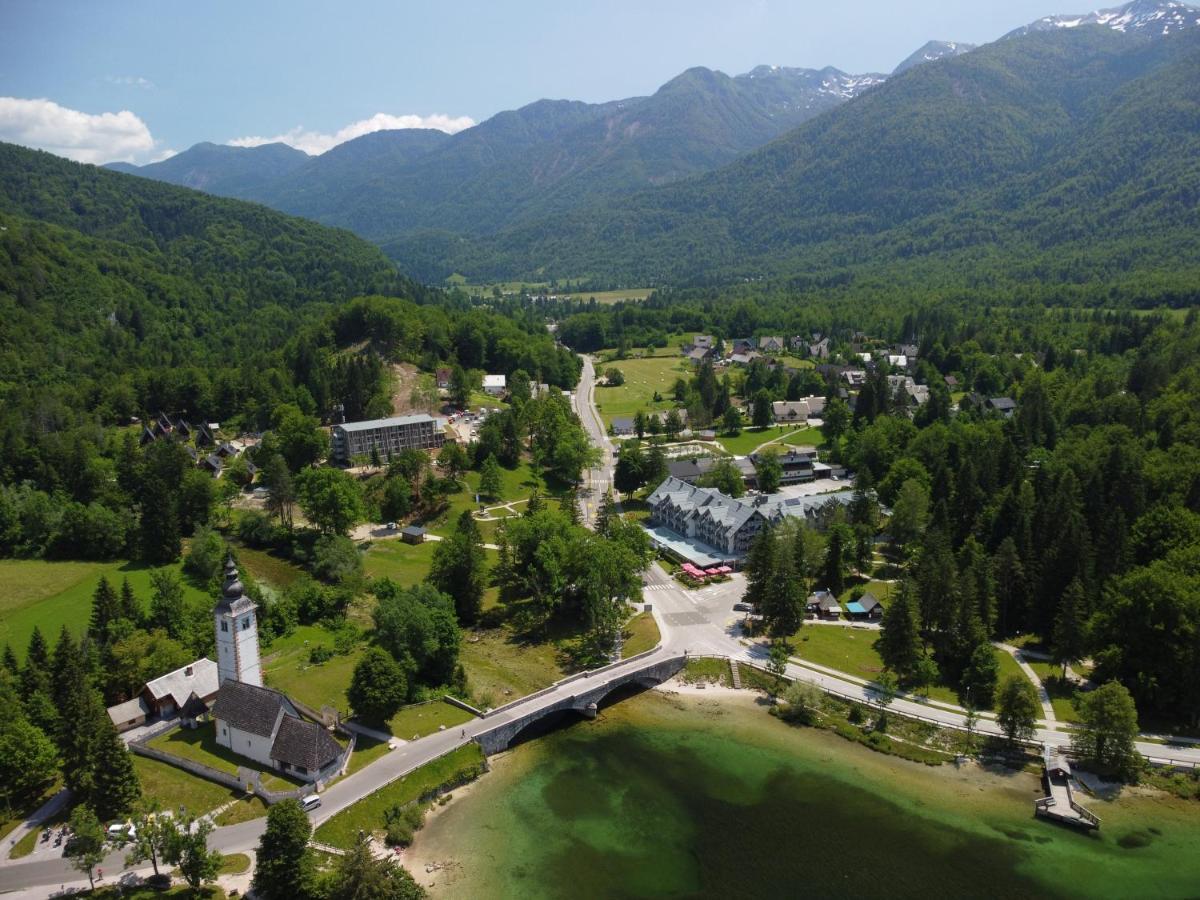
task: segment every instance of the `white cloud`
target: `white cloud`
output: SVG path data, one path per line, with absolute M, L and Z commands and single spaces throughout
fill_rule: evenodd
M 130 110 L 92 114 L 67 108 L 46 99 L 26 99 L 0 96 L 0 140 L 45 150 L 81 162 L 99 164 L 115 161 L 142 162 L 156 150 L 156 143 L 147 125 Z
M 110 75 L 105 78 L 109 83 L 124 86 L 134 86 L 149 90 L 156 87 L 153 82 L 143 77 L 137 76 L 114 76 Z
M 270 143 L 282 142 L 312 155 L 318 155 L 348 140 L 381 130 L 420 128 L 436 129 L 452 134 L 475 125 L 474 120 L 466 116 L 454 117 L 442 114 L 425 116 L 415 115 L 394 115 L 383 113 L 377 113 L 369 118 L 356 121 L 331 134 L 308 130 L 299 125 L 285 133 L 273 137 L 251 136 L 239 137 L 228 142 L 231 146 L 252 147 Z

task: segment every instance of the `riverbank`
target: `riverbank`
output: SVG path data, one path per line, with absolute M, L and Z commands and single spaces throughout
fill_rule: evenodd
M 1038 777 L 1028 772 L 968 765 L 931 767 L 874 752 L 824 731 L 785 725 L 768 714 L 757 695 L 722 688 L 651 691 L 604 709 L 596 722 L 579 722 L 495 757 L 493 770 L 432 816 L 403 860 L 436 897 L 463 898 L 651 896 L 666 894 L 700 896 L 856 895 L 990 897 L 1064 896 L 1165 897 L 1194 895 L 1200 876 L 1200 816 L 1195 805 L 1161 793 L 1094 803 L 1106 826 L 1102 835 L 1086 836 L 1032 819 L 1032 800 L 1042 792 Z

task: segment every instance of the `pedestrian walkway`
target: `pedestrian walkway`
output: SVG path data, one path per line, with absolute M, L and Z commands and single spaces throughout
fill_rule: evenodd
M 1026 676 L 1035 686 L 1043 712 L 1043 717 L 1046 722 L 1053 724 L 1057 721 L 1051 699 L 1047 690 L 1037 673 L 1027 662 L 1024 655 L 1024 651 L 1014 646 L 1002 643 L 996 643 L 995 646 L 1011 655 Z
M 7 836 L 0 848 L 0 865 L 9 862 L 9 855 L 13 848 L 26 836 L 32 831 L 38 830 L 57 813 L 68 804 L 70 796 L 70 791 L 64 788 L 55 794 Z

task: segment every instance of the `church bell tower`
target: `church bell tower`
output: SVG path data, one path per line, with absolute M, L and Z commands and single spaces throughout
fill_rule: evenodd
M 231 680 L 259 686 L 263 685 L 257 630 L 256 605 L 244 592 L 244 586 L 240 580 L 236 566 L 230 554 L 225 565 L 225 579 L 222 595 L 214 610 L 219 685 Z

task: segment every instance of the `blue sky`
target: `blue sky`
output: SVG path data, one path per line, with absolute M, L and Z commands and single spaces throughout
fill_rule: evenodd
M 202 140 L 254 142 L 281 136 L 312 153 L 367 130 L 423 124 L 453 130 L 543 97 L 598 101 L 648 93 L 689 66 L 704 65 L 737 75 L 759 64 L 818 67 L 830 64 L 849 72 L 888 71 L 929 38 L 983 43 L 1035 18 L 1090 6 L 1068 0 L 872 0 L 809 2 L 644 0 L 426 3 L 191 0 L 187 3 L 143 0 L 0 0 L 0 139 L 38 146 L 92 163 L 121 158 L 144 163 Z

